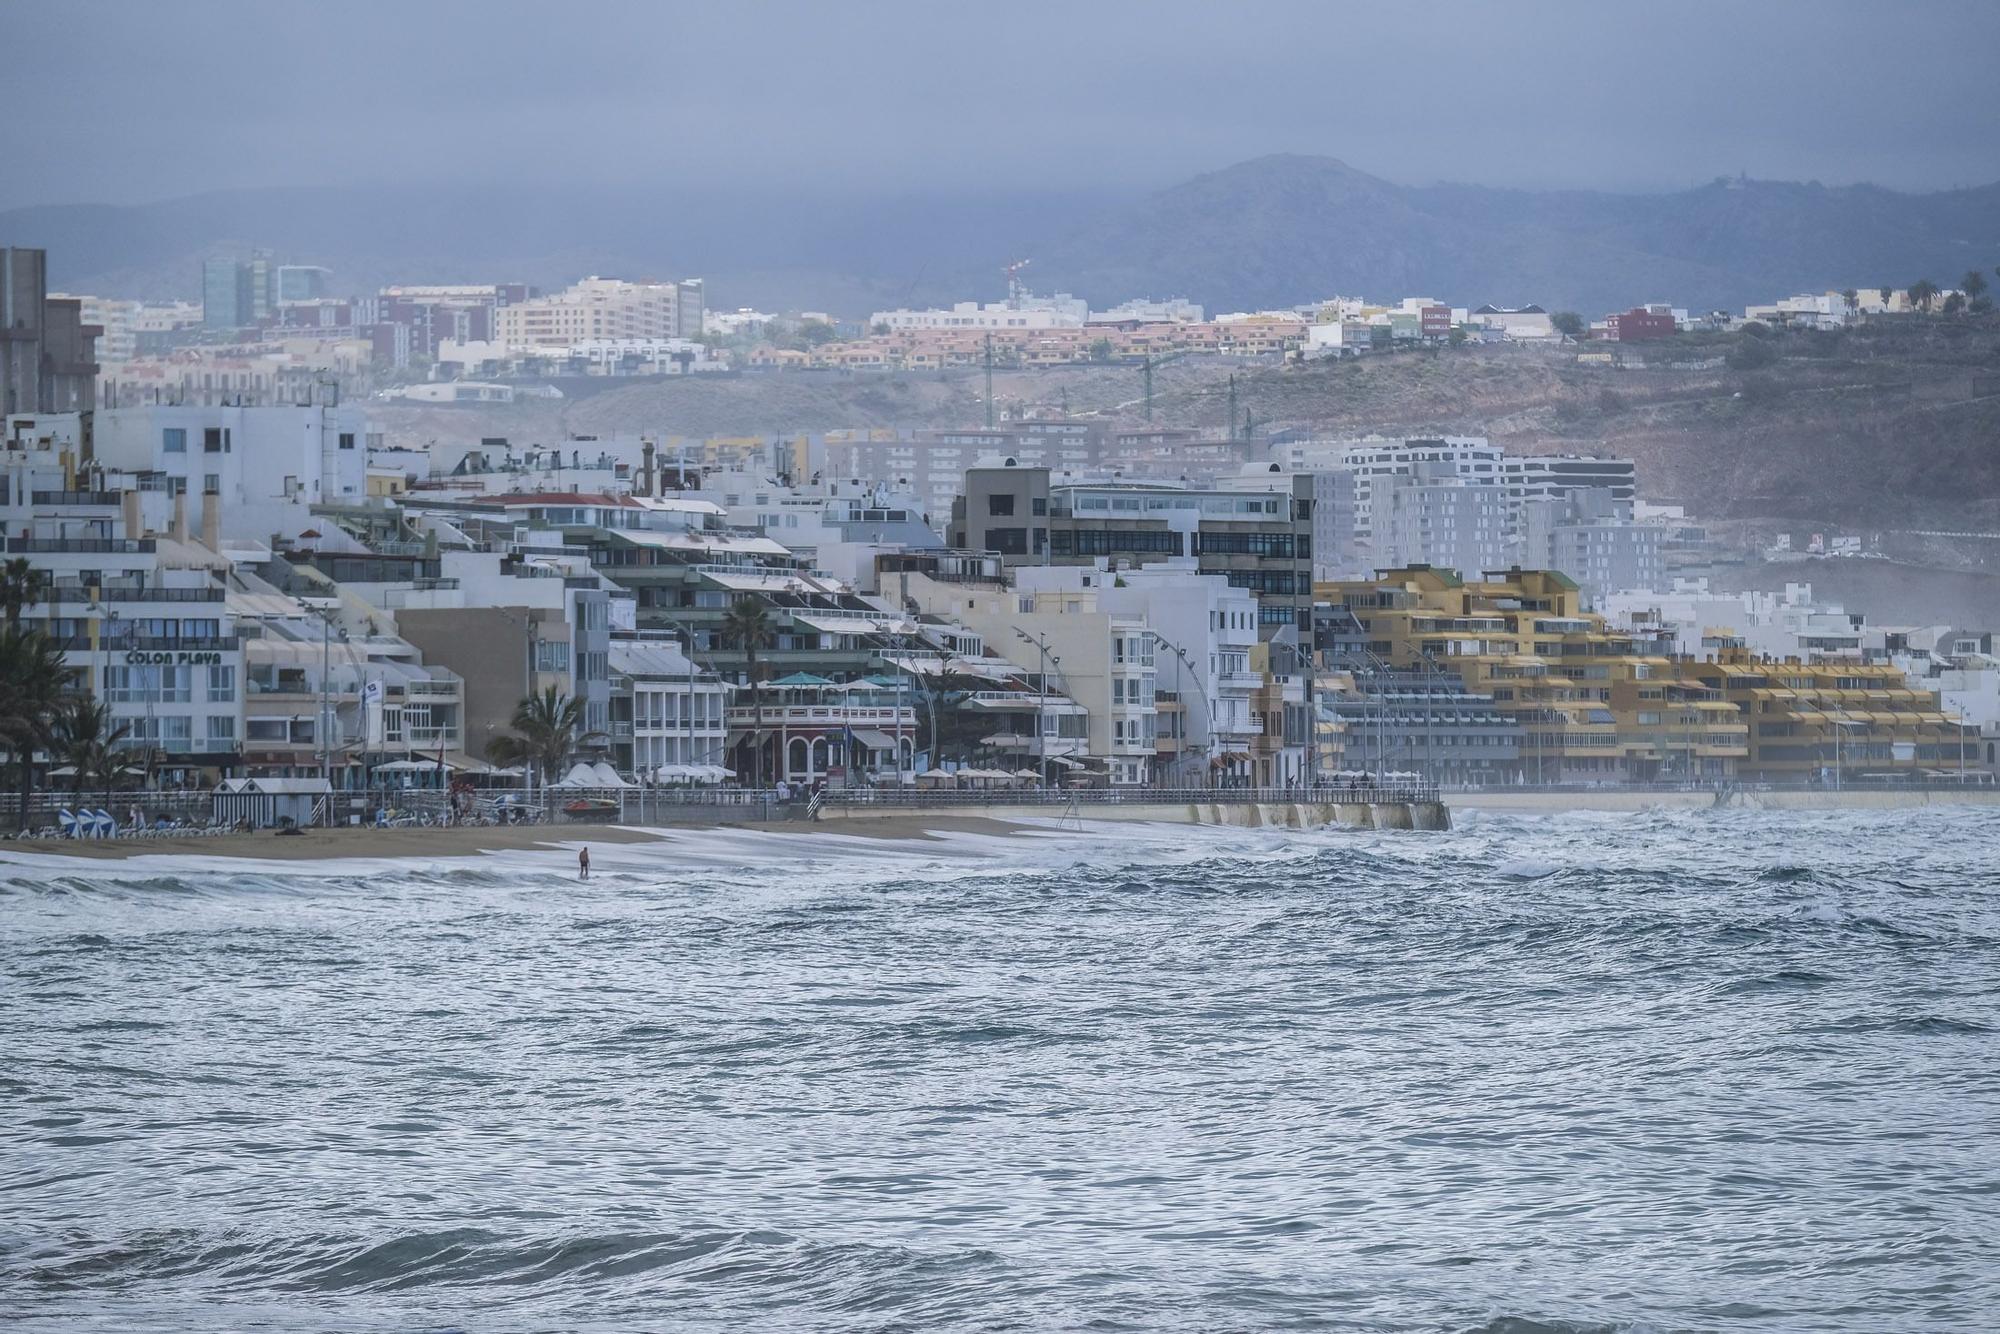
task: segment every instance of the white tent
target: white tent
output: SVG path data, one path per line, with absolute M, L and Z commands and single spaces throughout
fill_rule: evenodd
M 633 785 L 624 780 L 607 762 L 599 761 L 590 766 L 590 770 L 596 781 L 597 786 L 609 788 L 625 788 Z
M 603 785 L 590 766 L 579 762 L 574 764 L 561 780 L 550 785 L 557 788 L 595 788 Z

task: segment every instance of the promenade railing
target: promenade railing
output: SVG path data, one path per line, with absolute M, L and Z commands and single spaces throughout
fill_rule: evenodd
M 1321 785 L 1317 787 L 1235 788 L 1136 786 L 1051 788 L 997 786 L 989 788 L 827 788 L 824 795 L 828 806 L 893 806 L 914 808 L 948 806 L 1082 806 L 1305 803 L 1400 804 L 1434 802 L 1440 799 L 1435 784 L 1415 783 Z

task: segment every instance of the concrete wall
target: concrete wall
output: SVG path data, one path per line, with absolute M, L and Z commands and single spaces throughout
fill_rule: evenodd
M 528 647 L 523 617 L 533 612 L 465 608 L 446 610 L 403 610 L 396 615 L 397 632 L 420 650 L 426 663 L 443 665 L 464 678 L 463 746 L 467 754 L 481 759 L 489 739 L 512 731 L 508 723 L 518 702 L 528 693 L 527 660 Z
M 1548 814 L 1579 810 L 1629 812 L 1659 809 L 1704 809 L 1720 805 L 1742 809 L 1888 809 L 1957 804 L 2000 805 L 2000 788 L 1971 787 L 1964 790 L 1884 790 L 1734 791 L 1721 800 L 1711 791 L 1614 791 L 1569 793 L 1497 790 L 1450 793 L 1449 802 L 1454 808 Z
M 1254 828 L 1268 827 L 1299 828 L 1340 827 L 1427 830 L 1448 830 L 1451 826 L 1449 809 L 1442 803 L 1362 803 L 1302 802 L 1280 803 L 1211 802 L 1060 806 L 1056 805 L 1009 805 L 998 799 L 993 805 L 958 805 L 931 807 L 899 805 L 846 805 L 831 801 L 821 810 L 821 821 L 858 820 L 886 817 L 976 817 L 995 820 L 1040 821 L 1079 819 L 1087 821 L 1171 823 Z

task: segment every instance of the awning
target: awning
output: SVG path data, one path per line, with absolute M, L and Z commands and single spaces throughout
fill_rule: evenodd
M 794 574 L 780 573 L 745 573 L 702 570 L 703 577 L 725 588 L 741 591 L 769 591 L 807 593 L 815 593 L 824 591 L 820 586 Z
M 889 614 L 878 616 L 851 616 L 816 615 L 808 609 L 788 609 L 792 621 L 824 634 L 859 635 L 864 634 L 907 633 L 911 628 L 908 622 Z
M 871 750 L 893 750 L 897 748 L 898 742 L 894 736 L 875 729 L 857 729 L 850 731 L 854 740 Z

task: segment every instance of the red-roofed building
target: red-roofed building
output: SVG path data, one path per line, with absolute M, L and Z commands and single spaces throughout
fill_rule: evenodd
M 1653 311 L 1640 307 L 1621 314 L 1607 316 L 1605 338 L 1610 341 L 1631 342 L 1655 340 L 1671 337 L 1677 330 L 1675 319 L 1671 313 Z

